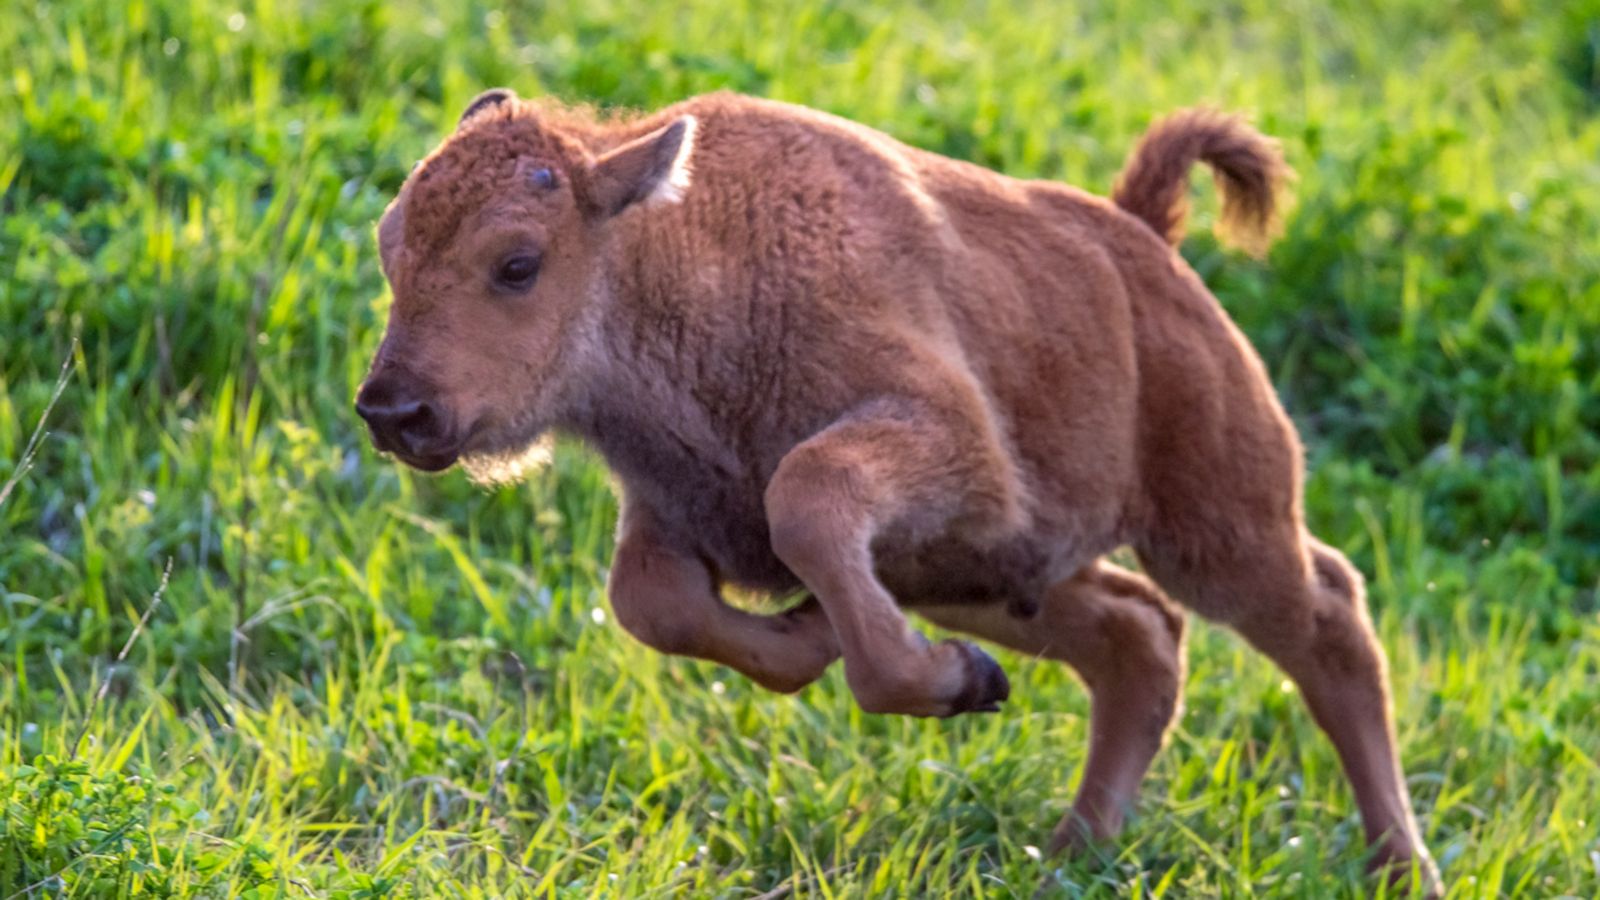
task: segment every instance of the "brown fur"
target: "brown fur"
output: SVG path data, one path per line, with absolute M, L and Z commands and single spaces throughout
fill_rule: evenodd
M 1238 118 L 1211 110 L 1198 109 L 1179 112 L 1153 125 L 1131 156 L 1112 194 L 1117 205 L 1146 221 L 1171 244 L 1177 245 L 1183 237 L 1187 208 L 1188 172 L 1197 160 L 1212 166 L 1223 203 L 1218 229 L 1225 239 L 1259 256 L 1279 230 L 1278 199 L 1292 172 L 1284 163 L 1277 142 L 1260 135 Z
M 1082 674 L 1094 698 L 1090 759 L 1074 810 L 1056 833 L 1058 848 L 1115 833 L 1180 701 L 1183 621 L 1166 595 L 1237 629 L 1295 676 L 1349 771 L 1379 862 L 1430 864 L 1414 825 L 1396 757 L 1381 650 L 1369 629 L 1358 572 L 1307 533 L 1300 513 L 1301 448 L 1256 354 L 1170 243 L 1180 238 L 1186 170 L 1198 159 L 1215 167 L 1224 192 L 1223 223 L 1248 245 L 1263 246 L 1275 223 L 1276 191 L 1288 173 L 1275 145 L 1232 117 L 1190 111 L 1161 122 L 1138 146 L 1111 202 L 1056 183 L 1019 181 L 903 145 L 863 126 L 806 109 L 731 95 L 702 96 L 648 116 L 609 119 L 507 96 L 484 96 L 407 182 L 379 228 L 384 267 L 395 295 L 388 332 L 359 402 L 377 441 L 422 468 L 511 459 L 545 430 L 574 434 L 596 448 L 618 475 L 624 505 L 610 590 L 619 623 L 654 647 L 722 662 L 777 690 L 796 691 L 842 655 L 848 683 L 865 710 L 929 716 L 996 708 L 1010 690 L 997 664 L 970 643 L 924 641 L 902 609 L 1016 649 L 1065 660 Z M 814 599 L 783 617 L 758 617 L 722 603 L 722 584 L 777 593 L 806 589 Z M 540 259 L 532 287 L 504 287 L 505 259 Z M 1109 567 L 1101 556 L 1131 543 L 1151 578 Z

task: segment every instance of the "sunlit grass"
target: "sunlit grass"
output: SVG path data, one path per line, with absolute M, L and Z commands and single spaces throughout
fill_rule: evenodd
M 1104 192 L 1137 134 L 1162 111 L 1202 102 L 1242 110 L 1282 140 L 1300 178 L 1287 233 L 1263 264 L 1222 252 L 1206 233 L 1216 206 L 1202 184 L 1188 256 L 1260 348 L 1306 437 L 1313 471 L 1306 504 L 1314 528 L 1365 570 L 1392 669 L 1402 747 L 1423 827 L 1456 897 L 1600 896 L 1600 55 L 1595 4 L 1235 4 L 1175 13 L 1158 4 L 752 2 L 724 0 L 699 8 L 611 1 L 515 6 L 267 0 L 238 4 L 67 1 L 20 4 L 0 18 L 0 481 L 17 480 L 0 507 L 0 897 L 138 892 L 230 896 L 761 896 L 1029 896 L 1044 882 L 1064 896 L 1366 896 L 1359 822 L 1333 755 L 1278 672 L 1222 632 L 1196 624 L 1185 713 L 1125 840 L 1077 863 L 1036 859 L 1085 758 L 1087 698 L 1059 665 L 1002 655 L 1016 690 L 1003 715 L 929 723 L 860 714 L 836 672 L 797 698 L 771 697 L 716 667 L 658 657 L 623 637 L 605 615 L 602 589 L 616 511 L 602 469 L 572 445 L 523 486 L 481 492 L 459 475 L 418 478 L 373 455 L 348 407 L 383 320 L 371 225 L 408 170 L 485 85 L 647 108 L 702 90 L 733 88 L 828 108 L 940 152 Z M 18 470 L 64 359 L 70 376 L 30 471 Z M 171 561 L 171 584 L 125 661 L 114 663 Z

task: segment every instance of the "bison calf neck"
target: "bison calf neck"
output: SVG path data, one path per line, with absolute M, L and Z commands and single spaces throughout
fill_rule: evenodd
M 1116 833 L 1180 703 L 1184 618 L 1171 598 L 1236 630 L 1290 673 L 1344 763 L 1380 864 L 1411 864 L 1432 884 L 1395 750 L 1383 654 L 1369 623 L 1360 573 L 1306 530 L 1301 514 L 1301 447 L 1256 354 L 1172 245 L 1181 238 L 1188 168 L 1208 162 L 1223 194 L 1222 224 L 1240 243 L 1261 248 L 1275 225 L 1275 194 L 1288 173 L 1275 144 L 1232 117 L 1190 110 L 1163 121 L 1139 143 L 1110 202 L 1056 183 L 1021 181 L 903 145 L 869 128 L 807 109 L 732 95 L 703 96 L 645 117 L 608 119 L 496 90 L 477 98 L 452 135 L 413 172 L 378 227 L 382 264 L 395 296 L 385 337 L 357 403 L 378 447 L 428 471 L 461 462 L 479 478 L 515 477 L 520 455 L 546 430 L 576 435 L 600 452 L 619 478 L 623 510 L 608 592 L 619 624 L 653 648 L 724 663 L 771 689 L 796 692 L 842 656 L 848 685 L 865 711 L 929 716 L 997 709 L 1010 689 L 996 662 L 969 642 L 924 640 L 903 613 L 1076 668 L 1092 693 L 1091 750 L 1077 800 L 1053 838 L 1057 850 Z M 775 593 L 804 589 L 810 598 L 784 615 L 759 616 L 723 603 L 722 584 Z M 1131 544 L 1146 575 L 1118 568 L 1102 555 Z

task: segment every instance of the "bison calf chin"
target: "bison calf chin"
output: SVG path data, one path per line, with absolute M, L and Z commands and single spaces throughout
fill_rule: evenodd
M 1260 253 L 1278 225 L 1280 192 L 1290 175 L 1277 146 L 1236 117 L 1184 111 L 1154 126 L 1133 153 L 1111 202 L 1060 184 L 1019 180 L 903 145 L 872 129 L 808 109 L 726 94 L 699 97 L 650 115 L 607 118 L 500 90 L 476 98 L 453 133 L 410 175 L 378 227 L 380 258 L 394 298 L 384 339 L 357 402 L 379 448 L 426 470 L 464 460 L 478 478 L 516 477 L 541 434 L 573 434 L 598 451 L 616 475 L 623 507 L 609 591 L 619 623 L 651 647 L 716 661 L 778 691 L 798 691 L 841 657 L 848 686 L 867 711 L 932 716 L 998 709 L 1011 689 L 997 663 L 968 641 L 929 642 L 908 623 L 906 611 L 996 644 L 1063 661 L 1078 671 L 1093 695 L 1090 754 L 1076 803 L 1055 834 L 1058 849 L 1114 836 L 1181 702 L 1184 605 L 1234 627 L 1292 676 L 1344 763 L 1379 863 L 1413 865 L 1436 887 L 1398 763 L 1382 652 L 1367 620 L 1359 573 L 1309 533 L 1301 517 L 1301 447 L 1256 354 L 1174 247 L 1182 235 L 1188 169 L 1208 163 L 1222 192 L 1222 226 L 1237 243 Z M 759 616 L 723 602 L 723 586 L 810 598 L 784 615 Z M 1135 549 L 1146 575 L 1120 569 L 1102 558 L 1124 544 Z

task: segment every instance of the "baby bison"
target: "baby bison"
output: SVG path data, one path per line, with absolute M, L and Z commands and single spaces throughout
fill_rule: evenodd
M 619 624 L 652 648 L 726 664 L 774 691 L 797 692 L 842 656 L 848 685 L 864 711 L 927 716 L 998 710 L 1010 686 L 992 657 L 964 640 L 928 641 L 907 622 L 908 608 L 932 623 L 1074 667 L 1093 694 L 1089 759 L 1075 804 L 1053 835 L 1056 850 L 1115 835 L 1178 707 L 1184 671 L 1182 604 L 1235 629 L 1289 673 L 1343 761 L 1379 864 L 1412 867 L 1433 882 L 1397 758 L 1383 656 L 1368 620 L 1361 575 L 1302 522 L 1302 449 L 1257 355 L 1173 246 L 1182 236 L 1188 168 L 1202 160 L 1216 170 L 1227 234 L 1260 249 L 1275 226 L 1275 195 L 1288 173 L 1276 145 L 1231 116 L 1188 110 L 1157 124 L 1137 146 L 1110 202 L 1059 184 L 1019 180 L 903 145 L 872 129 L 804 108 L 726 94 L 700 97 L 640 118 L 607 118 L 494 90 L 472 101 L 455 131 L 410 176 L 378 226 L 383 269 L 394 297 L 386 334 L 356 404 L 378 448 L 429 472 L 460 462 L 478 479 L 513 478 L 535 439 L 549 430 L 579 437 L 602 455 L 619 479 L 623 508 L 608 593 Z M 783 615 L 756 615 L 723 602 L 723 585 L 779 595 L 804 589 L 809 599 Z M 1123 544 L 1137 552 L 1144 575 L 1103 559 Z

